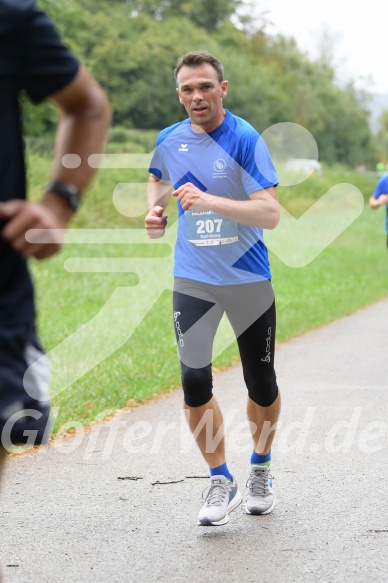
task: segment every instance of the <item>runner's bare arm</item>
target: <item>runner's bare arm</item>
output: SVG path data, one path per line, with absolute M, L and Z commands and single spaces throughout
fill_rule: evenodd
M 155 238 L 159 238 L 164 235 L 168 217 L 163 214 L 171 197 L 173 188 L 172 187 L 171 182 L 162 180 L 153 174 L 150 174 L 147 189 L 148 213 L 145 219 L 145 227 L 148 235 L 151 239 Z
M 369 204 L 371 208 L 375 210 L 376 209 L 383 205 L 388 204 L 388 194 L 383 194 L 376 198 L 372 196 L 371 196 L 369 200 Z
M 274 229 L 277 225 L 280 219 L 280 206 L 278 201 L 275 187 L 271 187 L 253 192 L 246 201 L 238 201 L 206 193 L 203 192 L 194 185 L 190 183 L 186 183 L 171 194 L 177 197 L 184 210 L 212 211 L 238 223 L 249 226 L 254 226 L 267 229 Z
M 59 182 L 73 185 L 81 191 L 89 182 L 96 170 L 89 165 L 88 159 L 91 154 L 102 151 L 110 119 L 110 109 L 105 93 L 82 65 L 74 80 L 50 97 L 60 111 L 61 115 L 57 131 L 54 161 L 50 178 L 51 182 Z M 55 192 L 47 191 L 37 204 L 16 198 L 0 204 L 0 218 L 8 221 L 1 234 L 17 252 L 26 257 L 33 256 L 38 259 L 43 259 L 56 253 L 62 245 L 63 236 L 58 232 L 64 228 L 72 217 L 73 213 L 66 200 Z M 31 229 L 47 230 L 48 240 L 45 244 L 26 239 L 25 233 Z M 68 168 L 62 163 L 64 154 L 76 154 L 80 160 L 79 166 Z

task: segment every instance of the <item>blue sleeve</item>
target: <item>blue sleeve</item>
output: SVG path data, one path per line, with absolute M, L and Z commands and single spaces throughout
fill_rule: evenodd
M 256 191 L 277 185 L 279 182 L 276 170 L 267 147 L 260 135 L 256 132 L 250 132 L 244 139 L 242 145 L 241 159 L 242 177 L 243 182 L 247 195 L 251 194 Z
M 387 194 L 388 192 L 388 178 L 387 176 L 383 176 L 377 183 L 375 191 L 372 196 L 376 199 L 383 194 Z
M 156 147 L 153 153 L 148 172 L 153 174 L 162 180 L 170 180 L 169 173 L 167 168 L 165 164 L 165 159 L 164 152 L 163 141 L 160 133 L 157 139 Z

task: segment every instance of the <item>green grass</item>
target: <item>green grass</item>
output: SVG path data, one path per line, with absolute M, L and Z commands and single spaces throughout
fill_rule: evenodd
M 279 188 L 279 196 L 282 203 L 297 218 L 316 200 L 333 185 L 344 182 L 356 185 L 364 196 L 365 205 L 362 214 L 334 242 L 306 267 L 298 268 L 287 267 L 270 254 L 274 285 L 276 292 L 278 316 L 278 341 L 284 341 L 337 318 L 349 314 L 362 307 L 388 296 L 388 256 L 386 251 L 385 222 L 385 209 L 380 209 L 381 212 L 372 211 L 368 205 L 368 200 L 375 187 L 376 180 L 374 176 L 349 171 L 340 167 L 326 170 L 322 177 L 311 178 L 300 185 L 289 188 Z
M 44 262 L 30 262 L 36 284 L 40 334 L 48 352 L 59 346 L 52 354 L 53 372 L 54 407 L 59 408 L 55 432 L 68 422 L 92 423 L 101 413 L 124 407 L 129 403 L 147 400 L 180 384 L 180 374 L 171 318 L 171 293 L 163 283 L 169 279 L 170 260 L 166 258 L 168 247 L 161 247 L 159 242 L 157 246 L 144 244 L 67 244 L 60 254 Z M 372 212 L 366 205 L 359 218 L 310 264 L 301 268 L 288 267 L 270 252 L 270 256 L 277 302 L 278 323 L 277 338 L 280 343 L 387 296 L 387 255 L 385 244 L 383 212 Z M 144 170 L 100 170 L 80 211 L 71 226 L 75 228 L 102 229 L 142 229 L 145 215 L 145 184 L 148 173 Z M 331 186 L 339 182 L 349 182 L 358 186 L 367 201 L 376 181 L 374 177 L 333 168 L 326 169 L 322 177 L 315 177 L 298 186 L 277 189 L 281 202 L 296 217 L 301 215 Z M 151 278 L 147 289 L 138 284 L 137 276 L 131 273 L 71 273 L 65 270 L 65 261 L 74 258 L 105 258 L 140 258 L 144 275 Z M 32 197 L 39 197 L 47 178 L 50 162 L 40 155 L 31 153 L 29 159 L 29 172 Z M 128 198 L 129 213 L 137 216 L 129 218 L 119 214 L 112 202 L 112 195 L 117 183 L 135 182 L 141 185 Z M 234 342 L 214 361 L 216 371 L 237 362 L 239 356 Z M 92 367 L 69 387 L 59 392 L 63 378 L 72 378 L 78 362 Z M 129 338 L 127 332 L 152 297 L 158 298 Z M 113 294 L 121 294 L 120 299 L 103 318 L 101 309 Z M 176 212 L 173 200 L 168 213 L 172 225 Z M 101 317 L 91 331 L 89 322 L 99 313 Z M 74 332 L 74 340 L 65 341 Z M 104 359 L 100 356 L 111 351 Z

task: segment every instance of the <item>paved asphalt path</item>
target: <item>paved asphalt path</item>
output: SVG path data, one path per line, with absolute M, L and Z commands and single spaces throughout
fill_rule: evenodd
M 92 431 L 9 461 L 1 501 L 0 556 L 5 583 L 133 582 L 210 583 L 283 583 L 302 582 L 381 583 L 388 580 L 388 436 L 388 334 L 388 299 L 277 347 L 277 371 L 283 399 L 282 417 L 274 447 L 272 468 L 278 504 L 270 516 L 247 516 L 241 506 L 231 513 L 229 524 L 222 527 L 200 527 L 195 524 L 203 490 L 207 484 L 207 470 L 191 440 L 181 414 L 181 395 L 179 391 L 132 411 L 121 412 L 111 421 L 95 426 Z M 215 376 L 215 393 L 223 409 L 228 429 L 228 462 L 244 493 L 251 448 L 245 421 L 245 391 L 239 366 Z

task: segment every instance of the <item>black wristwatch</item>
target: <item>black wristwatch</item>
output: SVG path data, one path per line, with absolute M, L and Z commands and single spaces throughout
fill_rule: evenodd
M 76 186 L 71 184 L 54 181 L 49 183 L 46 188 L 46 193 L 54 192 L 66 200 L 68 205 L 74 213 L 78 209 L 81 199 L 81 194 L 79 190 Z

